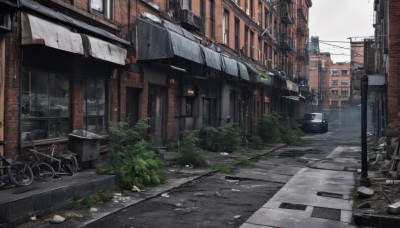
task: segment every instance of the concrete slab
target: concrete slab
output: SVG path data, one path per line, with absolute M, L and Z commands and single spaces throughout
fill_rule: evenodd
M 251 168 L 253 169 L 245 170 L 241 170 L 233 172 L 230 176 L 234 176 L 240 178 L 256 180 L 279 183 L 283 183 L 283 184 L 289 181 L 292 176 L 269 173 L 268 171 L 261 169 L 255 168 L 257 169 Z
M 348 224 L 338 221 L 323 219 L 315 218 L 311 217 L 312 209 L 311 207 L 304 211 L 293 210 L 281 209 L 276 209 L 262 208 L 255 213 L 247 220 L 245 224 L 251 224 L 264 226 L 281 227 L 311 228 L 322 228 L 320 227 L 329 228 L 355 227 Z M 243 224 L 240 228 L 244 228 Z

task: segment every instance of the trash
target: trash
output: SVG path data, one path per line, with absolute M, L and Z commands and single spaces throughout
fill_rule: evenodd
M 225 198 L 226 200 L 227 197 L 223 195 L 219 192 L 218 191 L 214 193 L 214 196 L 221 198 Z
M 362 203 L 358 205 L 357 204 L 357 208 L 370 208 L 371 206 L 370 202 L 366 202 Z
M 400 180 L 386 180 L 386 184 L 399 184 L 400 182 Z
M 114 196 L 122 196 L 122 193 L 115 193 Z
M 130 220 L 134 220 L 136 218 L 134 217 L 129 217 L 128 219 Z
M 236 215 L 235 214 L 234 219 L 238 219 L 242 216 L 240 215 Z
M 181 203 L 177 203 L 176 202 L 175 207 L 180 208 L 184 207 L 183 206 Z
M 230 154 L 226 152 L 222 152 L 219 154 L 224 155 L 228 155 Z
M 141 191 L 137 186 L 133 186 L 131 190 L 131 191 L 136 192 L 140 192 Z
M 90 208 L 89 212 L 94 213 L 98 211 L 98 209 L 93 207 L 91 208 Z
M 193 168 L 193 165 L 185 165 L 185 168 Z
M 393 204 L 392 204 L 387 207 L 387 212 L 391 213 L 400 214 L 400 202 L 398 202 Z
M 374 190 L 363 186 L 362 186 L 358 188 L 357 192 L 359 196 L 365 197 L 369 197 L 374 195 Z
M 119 203 L 119 201 L 117 200 L 112 201 L 115 203 Z
M 380 162 L 384 161 L 386 156 L 385 153 L 378 153 L 376 157 L 376 161 Z
M 70 211 L 71 212 L 67 212 L 63 215 L 67 218 L 82 218 L 83 216 L 82 214 L 78 214 L 74 212 Z
M 226 181 L 233 183 L 237 183 L 241 181 L 240 180 L 230 179 L 226 179 Z
M 37 219 L 38 218 L 34 215 L 35 216 L 31 216 L 30 220 L 32 221 L 36 221 Z
M 59 215 L 54 215 L 52 219 L 51 218 L 50 223 L 57 224 L 63 223 L 65 220 L 65 218 Z
M 161 197 L 164 197 L 169 198 L 171 196 L 167 193 L 163 193 L 162 195 L 161 193 Z
M 240 192 L 242 190 L 236 189 L 232 189 L 232 191 L 236 192 Z

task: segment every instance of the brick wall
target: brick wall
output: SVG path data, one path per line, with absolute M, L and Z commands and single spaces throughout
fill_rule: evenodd
M 400 2 L 397 0 L 388 0 L 388 59 L 389 63 L 388 74 L 388 89 L 387 93 L 388 98 L 387 102 L 388 110 L 388 124 L 394 126 L 400 127 L 400 102 L 399 98 L 400 86 L 400 81 L 398 78 L 400 75 L 400 55 L 399 57 L 400 49 Z

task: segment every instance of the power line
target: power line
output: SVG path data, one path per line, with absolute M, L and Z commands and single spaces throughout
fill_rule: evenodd
M 319 42 L 326 45 L 333 46 L 339 48 L 351 50 L 350 48 L 346 47 L 344 47 L 340 46 L 327 43 L 323 42 Z
M 331 41 L 319 40 L 320 42 L 324 42 L 337 43 L 349 43 L 349 41 Z

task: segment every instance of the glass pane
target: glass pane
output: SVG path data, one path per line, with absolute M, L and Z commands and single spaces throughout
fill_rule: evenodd
M 48 120 L 23 120 L 25 121 L 21 121 L 21 137 L 22 141 L 30 141 L 30 139 L 34 140 L 45 139 L 49 136 L 47 131 L 48 127 Z
M 105 113 L 105 85 L 104 80 L 98 80 L 97 83 L 96 87 L 97 105 L 97 111 L 98 111 L 97 115 L 104 115 Z
M 50 103 L 49 108 L 49 113 L 51 117 L 65 117 L 69 116 L 69 81 L 66 75 L 57 75 L 53 73 L 50 73 L 49 78 L 49 91 L 50 89 L 49 98 Z
M 87 79 L 86 92 L 86 115 L 88 116 L 92 116 L 97 115 L 97 111 L 96 90 L 96 85 L 95 80 L 89 79 Z
M 30 86 L 31 90 L 30 99 L 30 116 L 43 117 L 48 117 L 48 84 L 48 76 L 46 73 L 40 72 L 32 72 L 31 75 L 31 79 Z
M 69 132 L 69 123 L 68 119 L 59 119 L 55 120 L 50 120 L 49 123 L 49 131 L 48 136 L 49 138 L 56 137 L 67 137 L 67 135 Z

